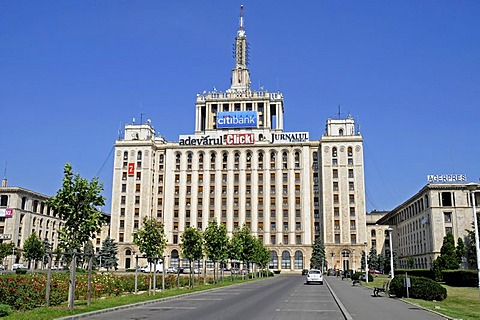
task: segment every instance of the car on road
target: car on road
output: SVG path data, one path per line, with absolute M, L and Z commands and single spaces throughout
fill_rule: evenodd
M 0 270 L 5 270 L 5 265 L 4 267 L 1 263 L 0 265 Z
M 179 270 L 175 267 L 169 267 L 166 269 L 166 273 L 169 274 L 176 274 L 178 271 Z
M 309 270 L 306 276 L 306 284 L 314 283 L 318 283 L 322 285 L 323 285 L 323 275 L 321 271 L 317 269 L 312 269 L 310 270 Z
M 12 266 L 12 270 L 23 269 L 28 269 L 22 264 L 13 264 Z

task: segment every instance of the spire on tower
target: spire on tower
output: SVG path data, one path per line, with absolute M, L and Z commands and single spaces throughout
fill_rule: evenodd
M 239 26 L 239 30 L 243 30 L 243 5 L 240 6 L 240 11 Z

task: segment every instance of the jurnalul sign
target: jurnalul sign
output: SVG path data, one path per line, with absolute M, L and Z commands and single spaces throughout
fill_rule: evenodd
M 217 114 L 216 125 L 217 129 L 230 128 L 257 128 L 258 124 L 257 117 L 257 111 L 238 111 L 236 112 L 218 112 Z
M 427 181 L 430 183 L 449 183 L 462 182 L 462 183 L 467 181 L 467 178 L 465 174 L 440 174 L 436 175 L 427 175 Z

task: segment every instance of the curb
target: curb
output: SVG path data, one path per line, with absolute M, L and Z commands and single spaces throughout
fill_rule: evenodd
M 53 320 L 75 320 L 106 313 L 114 311 L 122 310 L 152 304 L 164 301 L 167 301 L 198 294 L 213 291 L 222 289 L 227 286 L 219 287 L 188 293 L 180 294 L 175 296 L 167 297 L 140 302 L 110 308 L 92 311 L 75 315 L 67 316 L 59 318 Z M 238 283 L 230 285 L 231 287 L 235 286 L 239 286 L 249 282 L 241 282 L 243 283 Z M 272 279 L 275 277 L 268 278 L 256 280 L 257 281 Z
M 324 281 L 333 297 L 335 301 L 339 307 L 346 320 L 353 320 L 353 318 L 349 312 L 347 310 L 335 293 L 326 280 L 325 276 L 324 279 Z

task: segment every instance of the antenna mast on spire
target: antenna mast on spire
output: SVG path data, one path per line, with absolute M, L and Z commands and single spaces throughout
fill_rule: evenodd
M 240 6 L 240 11 L 239 26 L 239 30 L 243 30 L 243 5 Z

